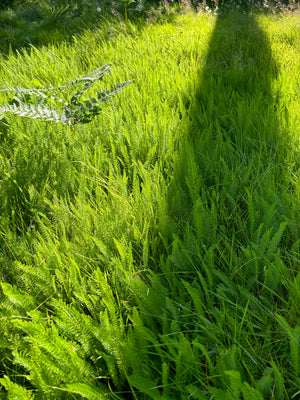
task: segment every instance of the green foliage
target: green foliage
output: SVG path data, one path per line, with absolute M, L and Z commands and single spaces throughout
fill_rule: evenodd
M 20 116 L 47 121 L 61 122 L 66 125 L 74 125 L 78 123 L 89 123 L 101 110 L 101 103 L 109 101 L 111 97 L 130 84 L 133 81 L 128 81 L 121 84 L 114 85 L 112 90 L 106 89 L 106 91 L 101 90 L 96 93 L 96 98 L 92 97 L 81 102 L 80 99 L 86 90 L 87 90 L 98 80 L 104 78 L 102 77 L 110 71 L 109 65 L 105 65 L 90 73 L 88 76 L 67 82 L 65 85 L 54 88 L 44 89 L 26 89 L 19 87 L 1 89 L 1 92 L 12 92 L 16 95 L 11 100 L 13 104 L 0 106 L 0 115 L 9 112 Z M 65 106 L 62 111 L 56 109 L 50 104 L 54 102 L 61 103 Z M 63 91 L 67 91 L 67 97 L 62 99 Z M 74 93 L 70 92 L 74 87 L 77 91 Z M 32 96 L 37 105 L 28 102 L 33 101 Z M 83 87 L 78 88 L 79 85 Z
M 7 391 L 8 395 L 9 400 L 31 400 L 32 398 L 32 391 L 30 391 L 19 385 L 11 381 L 8 376 L 4 376 L 4 377 L 0 379 L 0 383 L 4 386 Z
M 19 113 L 20 100 L 27 114 L 29 105 L 58 109 L 61 116 L 66 101 L 78 110 L 93 98 L 100 105 L 116 90 L 111 82 L 129 82 L 135 76 L 135 83 L 123 91 L 87 124 L 77 124 L 75 136 L 71 125 L 46 124 L 39 118 L 20 118 L 8 111 L 0 122 L 0 341 L 1 398 L 8 399 L 200 399 L 292 399 L 299 395 L 299 312 L 300 290 L 299 255 L 299 102 L 297 96 L 299 87 L 298 16 L 255 16 L 231 13 L 217 18 L 211 15 L 183 15 L 175 17 L 174 23 L 154 24 L 139 29 L 131 23 L 105 22 L 95 31 L 83 32 L 72 41 L 11 55 L 1 61 L 0 78 L 8 90 L 0 92 L 1 105 L 13 100 Z M 115 67 L 110 76 L 106 66 L 87 76 L 86 59 L 91 70 L 111 59 Z M 99 78 L 112 88 L 110 94 L 95 89 Z M 69 81 L 72 76 L 81 78 Z

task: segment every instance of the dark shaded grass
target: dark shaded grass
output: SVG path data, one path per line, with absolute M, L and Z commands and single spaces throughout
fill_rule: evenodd
M 77 37 L 85 31 L 92 30 L 96 31 L 118 18 L 119 22 L 124 24 L 125 20 L 124 13 L 124 2 L 107 0 L 98 1 L 94 0 L 66 0 L 62 1 L 58 0 L 43 0 L 37 1 L 29 0 L 21 1 L 7 2 L 0 10 L 0 55 L 8 55 L 10 51 L 19 51 L 23 48 L 30 49 L 32 46 L 37 47 L 49 45 L 62 42 L 67 42 L 72 43 L 75 36 Z M 154 6 L 159 9 L 159 4 L 156 4 L 152 1 L 147 1 L 139 8 L 137 3 L 132 3 L 127 12 L 128 20 L 137 30 L 144 26 L 150 9 Z M 158 10 L 159 17 L 155 20 L 165 19 L 172 19 L 172 14 L 163 18 L 163 14 Z M 107 29 L 109 37 L 109 25 Z M 130 31 L 130 25 L 126 28 Z M 122 29 L 126 30 L 125 24 Z

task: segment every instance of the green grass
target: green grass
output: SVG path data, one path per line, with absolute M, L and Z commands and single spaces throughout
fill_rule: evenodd
M 9 52 L 18 50 L 24 47 L 48 45 L 62 41 L 65 42 L 72 42 L 74 37 L 80 35 L 83 31 L 96 29 L 114 16 L 124 21 L 127 17 L 132 20 L 145 19 L 146 15 L 151 16 L 151 19 L 170 19 L 171 15 L 162 17 L 165 12 L 164 7 L 153 7 L 154 0 L 139 0 L 131 3 L 123 0 L 36 0 L 4 0 L 6 4 L 0 4 L 0 55 L 6 56 Z M 152 9 L 156 11 L 153 14 Z
M 91 94 L 114 83 L 135 79 L 133 83 L 117 95 L 90 124 L 77 126 L 76 132 L 70 127 L 6 114 L 0 125 L 0 261 L 1 295 L 0 342 L 1 398 L 6 399 L 253 399 L 296 399 L 300 392 L 300 322 L 299 223 L 300 217 L 299 148 L 299 15 L 272 16 L 230 13 L 222 16 L 204 15 L 180 15 L 171 23 L 142 25 L 105 22 L 95 31 L 86 30 L 70 43 L 63 42 L 9 55 L 0 65 L 0 78 L 3 86 L 21 87 L 54 86 L 87 74 L 101 65 L 112 63 L 113 73 L 91 88 Z M 0 104 L 7 103 L 6 93 L 1 92 Z

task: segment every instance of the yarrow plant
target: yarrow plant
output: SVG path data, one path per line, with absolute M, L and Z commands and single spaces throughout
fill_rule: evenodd
M 34 119 L 40 119 L 46 121 L 60 122 L 64 124 L 73 126 L 79 123 L 90 123 L 94 117 L 99 114 L 102 108 L 101 103 L 107 102 L 116 94 L 131 83 L 133 81 L 126 81 L 116 85 L 111 89 L 102 90 L 97 91 L 96 96 L 81 100 L 83 95 L 93 84 L 111 71 L 111 67 L 107 64 L 93 71 L 87 76 L 66 82 L 64 86 L 45 88 L 36 88 L 28 89 L 20 87 L 9 87 L 0 90 L 0 92 L 11 92 L 12 96 L 7 104 L 0 106 L 0 119 L 4 118 L 4 113 L 9 112 L 24 117 L 28 117 Z

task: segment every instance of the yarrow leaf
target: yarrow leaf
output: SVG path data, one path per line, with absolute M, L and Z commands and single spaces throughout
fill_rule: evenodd
M 91 122 L 92 118 L 99 114 L 101 110 L 100 103 L 107 102 L 124 88 L 129 85 L 132 81 L 127 81 L 116 85 L 111 89 L 101 90 L 97 92 L 96 97 L 92 97 L 82 102 L 79 101 L 80 97 L 97 81 L 101 79 L 112 70 L 108 64 L 100 67 L 90 73 L 89 75 L 69 81 L 64 85 L 56 87 L 27 89 L 18 86 L 14 88 L 10 87 L 0 89 L 0 92 L 10 92 L 14 93 L 14 97 L 10 102 L 11 104 L 0 106 L 0 119 L 2 119 L 4 113 L 9 112 L 22 117 L 26 117 L 34 119 L 40 119 L 46 121 L 60 122 L 66 125 L 74 125 L 80 123 L 84 123 Z M 76 92 L 70 96 L 68 102 L 58 94 L 68 88 L 76 87 Z M 60 111 L 52 106 L 54 101 L 64 104 L 64 108 Z M 36 105 L 29 101 L 33 98 Z

